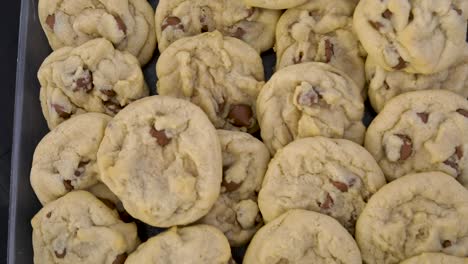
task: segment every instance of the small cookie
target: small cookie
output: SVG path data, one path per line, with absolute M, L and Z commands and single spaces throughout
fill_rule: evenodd
M 288 211 L 260 229 L 254 237 L 247 250 L 243 263 L 246 264 L 254 264 L 289 263 L 293 264 L 300 263 L 334 263 L 361 264 L 362 262 L 359 250 L 352 236 L 336 221 L 331 217 L 310 211 L 296 209 Z
M 269 222 L 290 209 L 304 209 L 318 212 L 329 215 L 337 220 L 352 234 L 354 233 L 355 223 L 363 209 L 369 197 L 386 183 L 384 175 L 371 155 L 362 147 L 348 140 L 314 137 L 296 140 L 277 152 L 275 156 L 270 163 L 259 195 L 259 206 L 265 221 Z
M 218 130 L 218 134 L 221 142 L 223 161 L 223 179 L 220 196 L 210 212 L 200 220 L 200 223 L 211 225 L 216 227 L 224 233 L 232 246 L 240 246 L 248 242 L 261 225 L 263 221 L 257 203 L 257 194 L 261 186 L 270 158 L 270 153 L 263 143 L 249 134 L 241 132 Z
M 281 17 L 277 26 L 276 33 L 277 69 L 298 63 L 314 61 L 327 63 L 344 72 L 355 81 L 358 86 L 363 90 L 365 84 L 364 63 L 360 49 L 360 44 L 352 28 L 352 16 L 357 0 L 316 0 L 296 8 L 287 10 Z
M 34 263 L 49 264 L 57 263 L 72 264 L 83 264 L 87 263 L 100 264 L 123 264 L 128 254 L 135 250 L 139 243 L 136 224 L 132 223 L 125 223 L 120 220 L 116 212 L 110 209 L 90 193 L 83 191 L 74 191 L 48 204 L 37 213 L 32 220 L 33 233 L 32 237 L 34 252 Z
M 219 196 L 222 177 L 222 167 L 221 148 L 216 131 L 206 116 L 199 108 L 187 101 L 169 97 L 155 96 L 139 100 L 124 109 L 109 123 L 98 152 L 98 163 L 101 174 L 101 179 L 109 188 L 119 198 L 130 215 L 150 225 L 161 227 L 189 224 L 204 216 L 211 208 Z
M 401 264 L 468 264 L 468 258 L 462 258 L 444 254 L 440 253 L 421 253 L 423 254 L 408 259 L 402 262 L 399 263 Z
M 111 117 L 103 114 L 95 113 L 88 113 L 77 116 L 66 121 L 47 134 L 39 143 L 36 148 L 34 153 L 30 177 L 31 184 L 38 198 L 43 205 L 55 200 L 73 190 L 81 190 L 86 189 L 98 183 L 99 175 L 96 156 L 99 145 L 104 135 L 104 131 Z
M 364 113 L 364 104 L 358 87 L 347 75 L 327 64 L 312 62 L 287 67 L 275 73 L 262 89 L 257 99 L 257 111 L 262 138 L 272 154 L 290 142 L 299 138 L 318 136 L 349 139 L 358 143 L 362 143 L 365 131 L 362 121 Z
M 307 2 L 309 0 L 244 0 L 245 3 L 249 6 L 259 7 L 269 9 L 287 9 L 296 7 L 303 4 Z
M 463 53 L 467 28 L 466 18 L 455 0 L 408 1 L 388 0 L 361 0 L 356 8 L 354 16 L 354 27 L 359 38 L 369 55 L 374 58 L 379 65 L 387 70 L 401 70 L 411 73 L 431 74 L 445 70 L 459 61 L 459 55 Z
M 400 94 L 412 91 L 434 89 L 442 89 L 454 92 L 468 99 L 468 56 L 464 62 L 455 65 L 448 69 L 438 73 L 428 75 L 418 74 L 412 74 L 401 71 L 387 71 L 376 64 L 373 58 L 368 57 L 366 61 L 366 74 L 369 81 L 369 88 L 368 92 L 370 101 L 375 111 L 380 112 L 388 101 L 394 97 Z
M 208 116 L 216 128 L 254 132 L 259 128 L 256 119 L 256 102 L 257 96 L 264 83 L 264 72 L 261 58 L 255 50 L 245 43 L 235 38 L 225 37 L 217 31 L 178 40 L 162 53 L 156 66 L 157 74 L 159 78 L 157 90 L 159 94 L 181 98 L 188 100 L 200 107 Z
M 462 257 L 468 256 L 468 226 L 466 222 L 468 218 L 468 191 L 451 177 L 441 172 L 429 172 L 407 175 L 386 185 L 372 196 L 358 220 L 356 227 L 356 240 L 361 250 L 364 263 L 381 263 L 390 264 L 397 263 L 424 252 L 442 252 L 446 254 Z
M 412 172 L 441 171 L 453 176 L 466 187 L 468 187 L 468 142 L 468 103 L 466 99 L 454 93 L 443 90 L 427 90 L 407 93 L 398 96 L 389 101 L 380 113 L 373 121 L 367 131 L 365 143 L 365 147 L 376 159 L 383 171 L 388 181 L 393 180 L 406 174 Z
M 250 44 L 253 48 L 259 52 L 265 51 L 273 47 L 275 35 L 275 27 L 280 15 L 280 11 L 251 7 L 238 0 L 161 0 L 157 6 L 155 18 L 156 22 L 156 32 L 158 39 L 159 50 L 162 52 L 172 43 L 179 39 L 217 30 L 221 32 L 226 36 L 234 37 L 242 40 Z
M 81 45 L 92 39 L 99 38 L 104 38 L 110 41 L 118 50 L 127 51 L 137 57 L 141 65 L 146 64 L 152 57 L 156 44 L 156 37 L 154 25 L 154 11 L 150 4 L 145 0 L 113 0 L 107 1 L 101 0 L 87 1 L 65 0 L 60 1 L 52 0 L 39 0 L 39 5 L 38 9 L 40 22 L 44 31 L 53 50 L 59 49 L 63 47 L 72 47 Z
M 38 71 L 38 76 L 41 86 L 40 97 L 42 110 L 48 124 L 51 129 L 70 117 L 87 112 L 96 112 L 114 115 L 122 108 L 133 101 L 149 95 L 149 91 L 146 85 L 143 74 L 138 62 L 134 56 L 128 53 L 115 50 L 110 42 L 104 39 L 94 39 L 76 48 L 68 47 L 57 50 L 47 57 Z
M 156 263 L 165 264 L 177 263 L 198 264 L 212 263 L 221 264 L 231 264 L 231 250 L 228 242 L 226 238 L 220 231 L 213 227 L 206 225 L 196 225 L 182 228 L 174 227 L 150 239 L 146 242 L 139 246 L 137 250 L 128 257 L 126 264 Z

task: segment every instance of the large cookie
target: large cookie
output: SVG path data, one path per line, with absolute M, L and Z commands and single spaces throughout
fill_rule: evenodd
M 462 257 L 468 257 L 468 226 L 466 222 L 468 218 L 468 191 L 450 176 L 440 172 L 423 173 L 408 175 L 386 185 L 372 196 L 358 220 L 356 228 L 356 239 L 359 246 L 365 263 L 386 264 L 397 263 L 424 252 L 442 252 L 446 254 Z
M 150 4 L 145 0 L 83 0 L 79 1 L 75 0 L 40 0 L 38 9 L 40 22 L 52 48 L 56 50 L 63 47 L 69 47 L 78 46 L 92 39 L 99 38 L 104 38 L 108 40 L 118 49 L 122 51 L 127 51 L 137 57 L 142 66 L 146 64 L 152 57 L 156 44 L 156 37 L 154 25 L 154 12 Z
M 286 67 L 275 73 L 262 89 L 257 99 L 257 111 L 262 138 L 272 154 L 292 141 L 301 138 L 315 136 L 320 136 L 349 139 L 358 143 L 362 143 L 365 130 L 362 120 L 364 112 L 364 106 L 360 91 L 354 82 L 344 73 L 327 64 L 311 62 Z
M 222 163 L 220 143 L 215 129 L 200 109 L 187 101 L 169 97 L 154 96 L 137 101 L 121 111 L 108 125 L 98 152 L 98 163 L 101 174 L 101 179 L 121 201 L 130 215 L 150 225 L 161 227 L 189 224 L 204 216 L 211 208 L 219 196 L 222 177 Z
M 280 264 L 287 263 L 291 264 L 308 263 L 334 263 L 361 264 L 362 262 L 359 250 L 352 236 L 336 221 L 332 218 L 318 213 L 302 210 L 290 210 L 277 218 L 260 229 L 254 237 L 247 250 L 243 263 L 246 264 L 268 264 L 275 263 Z
M 442 253 L 421 253 L 423 254 L 413 257 L 412 257 L 402 262 L 399 263 L 401 264 L 468 264 L 468 258 L 462 258 L 444 254 Z
M 189 100 L 204 110 L 216 128 L 254 132 L 259 128 L 256 119 L 256 102 L 257 96 L 264 83 L 264 72 L 261 58 L 255 50 L 245 43 L 232 37 L 224 37 L 219 31 L 216 31 L 178 40 L 162 53 L 156 66 L 157 74 L 159 78 L 157 90 L 159 94 L 182 98 Z
M 197 35 L 201 33 L 217 30 L 227 36 L 231 36 L 242 40 L 248 43 L 259 52 L 265 51 L 271 48 L 274 44 L 275 32 L 275 26 L 280 15 L 279 11 L 256 8 L 247 5 L 240 0 L 161 0 L 157 6 L 155 18 L 156 22 L 156 31 L 158 39 L 159 51 L 164 51 L 170 44 L 179 39 L 186 37 Z
M 383 0 L 361 0 L 356 8 L 354 16 L 354 27 L 362 44 L 371 57 L 373 57 L 380 66 L 387 70 L 401 70 L 411 73 L 417 73 L 430 74 L 445 70 L 454 64 L 459 60 L 465 46 L 465 40 L 467 28 L 467 24 L 461 7 L 457 6 L 458 2 L 454 0 Z
M 208 224 L 216 227 L 224 233 L 232 246 L 239 246 L 248 242 L 261 225 L 263 221 L 257 203 L 257 194 L 261 186 L 270 158 L 270 153 L 263 143 L 249 134 L 241 132 L 218 130 L 218 134 L 221 142 L 223 161 L 223 179 L 220 196 L 210 212 L 200 220 L 200 223 Z
M 468 188 L 468 136 L 468 103 L 465 98 L 451 92 L 443 90 L 427 90 L 402 94 L 389 101 L 380 113 L 373 121 L 367 130 L 365 146 L 378 162 L 389 182 L 410 172 L 441 171 L 453 176 Z
M 104 39 L 94 39 L 76 48 L 70 47 L 65 47 L 54 52 L 45 59 L 38 72 L 38 78 L 41 85 L 40 97 L 42 110 L 48 124 L 51 129 L 70 117 L 87 112 L 96 112 L 114 115 L 122 108 L 131 102 L 149 94 L 142 71 L 136 58 L 128 53 L 115 50 L 111 43 Z
M 286 9 L 295 7 L 303 4 L 307 2 L 309 0 L 243 0 L 247 5 L 256 7 L 260 7 L 270 9 Z
M 47 264 L 61 263 L 66 264 L 123 264 L 128 254 L 132 252 L 139 244 L 136 225 L 132 223 L 125 223 L 120 220 L 116 212 L 110 209 L 90 193 L 83 191 L 74 191 L 48 204 L 37 213 L 31 221 L 33 229 L 32 237 L 34 252 L 34 263 Z

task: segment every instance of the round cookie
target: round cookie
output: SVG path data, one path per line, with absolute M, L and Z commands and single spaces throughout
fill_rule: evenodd
M 440 253 L 421 253 L 423 254 L 408 259 L 402 262 L 399 263 L 401 264 L 468 264 L 468 258 L 462 258 L 444 254 Z
M 162 52 L 172 43 L 177 40 L 185 37 L 194 36 L 206 32 L 217 30 L 228 36 L 234 37 L 242 40 L 250 44 L 253 48 L 259 52 L 265 51 L 273 47 L 275 35 L 275 26 L 280 15 L 280 11 L 258 8 L 254 8 L 246 5 L 243 1 L 235 0 L 161 0 L 157 6 L 155 18 L 156 22 L 156 32 L 158 39 L 159 50 Z
M 301 138 L 315 136 L 320 136 L 349 139 L 358 143 L 362 143 L 365 131 L 365 127 L 361 121 L 364 113 L 364 104 L 358 87 L 347 75 L 327 64 L 311 62 L 286 67 L 275 73 L 262 89 L 257 100 L 257 110 L 258 118 L 261 129 L 261 136 L 272 154 L 292 141 Z
M 387 70 L 401 70 L 411 73 L 417 73 L 430 74 L 445 70 L 457 62 L 465 47 L 465 40 L 467 25 L 463 12 L 454 0 L 407 0 L 403 1 L 397 0 L 361 0 L 356 8 L 354 16 L 354 27 L 359 38 L 369 55 L 375 59 L 377 64 Z
M 34 153 L 30 177 L 31 184 L 38 198 L 43 205 L 55 200 L 73 190 L 81 190 L 86 189 L 98 183 L 99 175 L 96 156 L 99 145 L 104 135 L 104 131 L 111 117 L 103 114 L 95 113 L 88 113 L 77 116 L 66 121 L 47 134 L 39 143 L 36 148 Z
M 344 72 L 355 81 L 358 86 L 363 90 L 365 84 L 364 63 L 360 49 L 360 44 L 352 28 L 352 15 L 357 2 L 356 0 L 318 0 L 312 1 L 299 7 L 287 10 L 281 17 L 277 26 L 276 33 L 277 69 L 298 63 L 314 61 L 327 63 Z
M 152 226 L 165 227 L 189 224 L 204 216 L 211 208 L 219 196 L 222 177 L 222 160 L 220 143 L 214 128 L 207 118 L 199 108 L 187 101 L 169 97 L 159 96 L 153 96 L 134 102 L 124 109 L 109 123 L 98 151 L 98 163 L 101 174 L 101 179 L 122 202 L 129 214 Z
M 65 47 L 54 52 L 45 59 L 38 72 L 38 78 L 41 85 L 40 98 L 42 110 L 48 124 L 51 129 L 70 117 L 87 112 L 96 112 L 114 115 L 123 107 L 133 101 L 148 95 L 149 91 L 146 85 L 143 74 L 138 62 L 134 56 L 128 53 L 115 50 L 110 42 L 104 39 L 94 39 L 76 48 L 70 47 Z
M 127 51 L 137 57 L 141 65 L 146 64 L 152 57 L 156 44 L 156 37 L 154 25 L 154 11 L 150 4 L 145 0 L 101 0 L 87 1 L 65 0 L 60 1 L 52 0 L 39 0 L 38 13 L 39 11 L 39 19 L 43 29 L 53 50 L 56 50 L 66 46 L 71 47 L 81 45 L 90 40 L 97 38 L 104 38 L 110 41 L 118 50 Z
M 106 207 L 106 205 L 89 193 L 84 191 L 74 191 L 48 204 L 37 213 L 31 221 L 33 229 L 32 237 L 34 252 L 34 263 L 49 264 L 57 263 L 72 264 L 120 264 L 124 262 L 128 254 L 132 252 L 139 244 L 136 225 L 132 223 L 125 223 L 120 220 L 116 212 Z
M 464 186 L 468 187 L 468 140 L 468 103 L 466 99 L 454 93 L 443 90 L 426 90 L 402 94 L 390 100 L 368 128 L 365 141 L 365 146 L 378 162 L 388 181 L 393 180 L 406 174 L 412 172 L 441 171 L 453 176 Z
M 256 102 L 257 96 L 264 83 L 264 72 L 261 58 L 255 50 L 240 40 L 229 37 L 225 37 L 217 31 L 178 40 L 162 53 L 156 66 L 157 74 L 159 78 L 157 90 L 159 94 L 186 99 L 199 106 L 208 116 L 216 128 L 254 132 L 259 128 L 256 119 Z
M 270 153 L 263 143 L 249 134 L 241 132 L 218 130 L 218 134 L 221 142 L 223 161 L 223 178 L 220 196 L 210 212 L 198 222 L 214 226 L 221 230 L 226 236 L 232 246 L 240 246 L 248 242 L 262 224 L 262 218 L 257 203 L 257 194 L 261 186 L 270 158 Z
M 362 262 L 359 250 L 352 236 L 336 221 L 331 217 L 310 211 L 302 210 L 290 210 L 277 218 L 260 229 L 254 237 L 247 250 L 243 263 L 246 264 L 256 264 L 287 263 L 291 264 L 308 263 L 334 263 L 361 264 Z
M 454 92 L 468 99 L 468 59 L 461 63 L 455 65 L 448 69 L 438 73 L 427 75 L 406 73 L 402 71 L 387 71 L 377 65 L 373 59 L 368 57 L 366 61 L 366 74 L 369 81 L 369 88 L 368 92 L 370 101 L 375 111 L 380 112 L 388 101 L 394 97 L 400 94 L 412 91 L 434 89 L 442 89 Z
M 174 227 L 150 239 L 146 242 L 140 245 L 136 251 L 130 255 L 125 263 L 128 264 L 154 263 L 168 264 L 173 263 L 202 264 L 209 263 L 224 264 L 228 264 L 232 263 L 231 256 L 231 250 L 228 241 L 220 231 L 213 227 L 206 225 L 197 225 L 193 226 L 181 228 Z
M 386 185 L 372 196 L 358 220 L 356 227 L 356 240 L 361 250 L 364 263 L 381 263 L 390 264 L 397 263 L 424 252 L 442 252 L 446 254 L 462 257 L 468 256 L 468 226 L 465 221 L 468 217 L 468 191 L 450 176 L 440 172 L 429 172 L 407 175 Z
M 245 3 L 249 6 L 259 7 L 269 9 L 286 9 L 293 8 L 297 6 L 301 5 L 307 2 L 309 0 L 244 0 Z
M 384 175 L 371 155 L 362 147 L 350 141 L 341 139 L 331 139 L 320 137 L 315 137 L 296 140 L 277 152 L 275 156 L 270 163 L 261 188 L 258 201 L 261 212 L 265 221 L 269 222 L 290 209 L 304 209 L 326 214 L 334 218 L 353 234 L 356 221 L 369 198 L 386 183 Z

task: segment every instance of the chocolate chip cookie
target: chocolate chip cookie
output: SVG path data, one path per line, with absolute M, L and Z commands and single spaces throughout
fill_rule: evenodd
M 274 43 L 275 26 L 280 15 L 279 11 L 253 7 L 246 5 L 243 1 L 235 0 L 160 0 L 156 12 L 156 31 L 159 43 L 159 50 L 162 52 L 172 43 L 179 39 L 217 30 L 221 32 L 226 36 L 234 37 L 242 40 L 250 44 L 253 48 L 259 52 L 265 51 L 271 48 Z
M 380 113 L 373 121 L 367 130 L 365 146 L 378 162 L 389 182 L 410 172 L 441 171 L 453 176 L 464 186 L 468 187 L 468 140 L 468 103 L 466 99 L 454 93 L 443 90 L 426 90 L 406 93 L 398 96 L 389 101 Z
M 336 221 L 332 218 L 325 215 L 309 211 L 296 209 L 288 211 L 260 229 L 254 237 L 248 248 L 243 262 L 244 264 L 299 263 L 334 263 L 361 264 L 362 262 L 359 250 L 352 236 Z
M 215 129 L 206 116 L 199 108 L 187 101 L 170 97 L 158 96 L 145 98 L 131 104 L 116 115 L 114 119 L 109 123 L 98 151 L 98 163 L 101 174 L 101 179 L 121 201 L 130 215 L 148 224 L 159 227 L 189 224 L 207 214 L 219 196 L 222 177 L 222 167 L 221 146 Z
M 159 78 L 157 90 L 159 94 L 181 98 L 188 100 L 202 108 L 216 127 L 222 129 L 255 132 L 258 128 L 256 117 L 256 102 L 257 96 L 264 83 L 264 74 L 262 61 L 257 52 L 247 44 L 235 38 L 223 36 L 219 31 L 216 31 L 178 40 L 162 53 L 156 66 L 156 71 Z
M 286 9 L 295 7 L 303 4 L 307 2 L 307 0 L 244 0 L 245 3 L 250 6 L 259 7 L 270 9 Z
M 358 220 L 356 228 L 356 239 L 362 254 L 364 263 L 382 263 L 389 264 L 398 263 L 411 257 L 418 255 L 422 252 L 440 252 L 450 255 L 461 257 L 468 257 L 468 226 L 465 222 L 468 218 L 468 191 L 449 175 L 439 172 L 428 172 L 404 176 L 386 185 L 372 196 Z
M 207 224 L 214 226 L 221 230 L 226 236 L 232 246 L 239 246 L 247 243 L 262 224 L 263 223 L 257 203 L 257 193 L 261 186 L 270 158 L 269 151 L 263 143 L 249 134 L 241 132 L 218 130 L 218 134 L 221 142 L 223 161 L 223 178 L 220 196 L 210 212 L 200 220 L 200 223 Z
M 42 110 L 48 124 L 51 129 L 70 117 L 88 112 L 104 113 L 113 116 L 130 102 L 149 95 L 149 91 L 146 85 L 142 71 L 136 58 L 129 53 L 115 50 L 111 43 L 104 39 L 94 39 L 76 48 L 68 47 L 57 50 L 47 57 L 38 71 L 38 78 L 41 85 L 40 98 Z
M 139 244 L 136 225 L 132 223 L 125 223 L 120 220 L 116 212 L 110 209 L 90 193 L 83 191 L 74 191 L 48 204 L 37 213 L 31 221 L 33 229 L 32 237 L 34 252 L 34 263 L 49 264 L 57 263 L 72 264 L 90 263 L 99 264 L 123 264 L 128 254 L 132 252 Z
M 358 143 L 362 143 L 365 130 L 362 120 L 364 112 L 364 107 L 360 89 L 346 74 L 327 64 L 312 62 L 290 66 L 282 69 L 275 73 L 262 89 L 257 99 L 257 111 L 261 132 L 261 136 L 272 154 L 292 141 L 301 138 L 315 136 L 320 136 L 349 139 Z
M 399 263 L 402 264 L 468 264 L 468 258 L 455 257 L 455 256 L 448 255 L 441 253 L 421 253 L 423 254 L 408 259 L 402 262 Z
M 154 12 L 150 4 L 145 0 L 112 0 L 108 1 L 100 0 L 87 1 L 65 0 L 60 1 L 52 0 L 40 0 L 38 9 L 40 22 L 52 48 L 56 50 L 63 47 L 67 47 L 79 46 L 92 39 L 99 38 L 104 38 L 111 42 L 118 50 L 127 51 L 137 57 L 141 65 L 146 64 L 152 57 L 156 44 L 156 37 L 154 25 Z

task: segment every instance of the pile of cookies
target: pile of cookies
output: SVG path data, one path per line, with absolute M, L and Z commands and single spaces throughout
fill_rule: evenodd
M 230 249 L 248 245 L 244 258 L 236 261 L 247 264 L 326 263 L 405 263 L 468 263 L 468 45 L 465 41 L 468 13 L 466 0 L 160 0 L 155 11 L 146 0 L 39 0 L 39 18 L 53 51 L 38 70 L 42 111 L 51 131 L 44 137 L 35 150 L 31 172 L 31 184 L 43 207 L 32 219 L 34 263 L 195 263 L 236 264 Z M 160 53 L 156 66 L 158 95 L 151 96 L 142 69 L 152 58 L 157 45 Z M 261 53 L 274 47 L 277 58 L 276 72 L 266 82 Z M 143 241 L 139 236 L 143 224 L 168 230 Z M 367 98 L 378 115 L 367 128 L 363 123 Z

